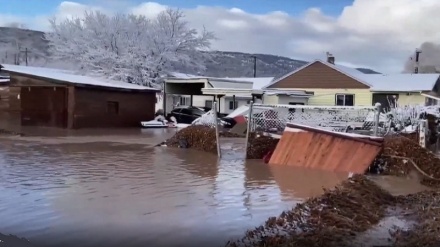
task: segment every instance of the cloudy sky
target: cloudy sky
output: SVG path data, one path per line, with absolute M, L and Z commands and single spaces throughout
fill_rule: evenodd
M 185 12 L 188 20 L 196 29 L 204 27 L 215 32 L 219 39 L 213 45 L 212 49 L 221 50 L 273 54 L 306 60 L 321 59 L 325 58 L 325 52 L 329 51 L 335 55 L 337 62 L 347 65 L 369 67 L 387 73 L 401 72 L 404 62 L 425 41 L 437 43 L 440 41 L 440 33 L 437 29 L 440 18 L 440 0 L 270 0 L 159 0 L 152 2 L 137 0 L 84 0 L 70 1 L 48 0 L 0 0 L 0 26 L 15 22 L 24 23 L 28 28 L 46 31 L 48 27 L 48 18 L 52 16 L 63 18 L 81 15 L 86 10 L 96 9 L 110 13 L 123 12 L 153 16 L 167 7 L 179 7 Z

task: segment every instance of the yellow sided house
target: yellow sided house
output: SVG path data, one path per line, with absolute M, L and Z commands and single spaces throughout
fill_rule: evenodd
M 401 105 L 432 105 L 440 103 L 440 89 L 439 80 L 440 74 L 366 74 L 354 68 L 338 65 L 334 63 L 334 57 L 330 57 L 327 61 L 316 60 L 286 75 L 275 80 L 264 88 L 264 104 L 291 104 L 333 106 L 371 106 L 378 102 L 381 103 L 384 109 L 390 108 L 390 102 L 397 102 Z

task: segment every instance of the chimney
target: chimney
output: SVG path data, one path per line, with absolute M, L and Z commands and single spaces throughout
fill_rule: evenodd
M 418 74 L 419 70 L 419 59 L 421 51 L 420 49 L 416 49 L 415 54 L 416 54 L 415 59 L 415 69 L 414 73 L 417 74 Z
M 327 57 L 327 62 L 331 64 L 335 64 L 335 57 L 330 53 L 328 52 L 326 53 Z

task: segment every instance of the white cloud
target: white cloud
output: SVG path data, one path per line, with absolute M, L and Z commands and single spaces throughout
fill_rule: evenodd
M 398 72 L 402 70 L 404 62 L 413 51 L 425 41 L 435 42 L 440 40 L 440 33 L 436 29 L 440 19 L 440 0 L 418 0 L 416 4 L 411 0 L 355 0 L 351 6 L 347 6 L 340 15 L 335 17 L 326 15 L 318 8 L 313 8 L 306 10 L 299 16 L 291 16 L 281 11 L 270 12 L 265 14 L 253 14 L 237 8 L 228 9 L 219 7 L 201 6 L 191 9 L 183 9 L 190 24 L 197 28 L 205 27 L 210 30 L 214 31 L 219 39 L 213 45 L 213 49 L 259 53 L 266 53 L 311 60 L 318 58 L 324 58 L 325 52 L 329 51 L 335 55 L 337 61 L 349 64 L 363 65 L 385 72 Z M 23 21 L 29 28 L 47 29 L 47 17 L 52 14 L 59 18 L 79 16 L 86 10 L 98 10 L 111 13 L 115 9 L 153 17 L 168 7 L 154 2 L 146 2 L 136 6 L 128 6 L 113 8 L 103 5 L 105 1 L 95 1 L 93 7 L 73 2 L 63 2 L 54 13 L 50 13 L 46 16 L 28 17 L 21 17 L 0 15 L 0 24 Z

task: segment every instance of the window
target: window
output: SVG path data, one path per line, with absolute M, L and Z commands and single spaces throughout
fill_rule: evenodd
M 180 97 L 179 100 L 180 105 L 189 106 L 190 104 L 190 98 L 188 97 Z
M 429 106 L 438 105 L 438 101 L 434 99 L 430 98 L 427 97 L 426 100 L 426 104 L 424 105 Z
M 336 101 L 337 102 L 335 102 L 337 106 L 354 106 L 354 95 L 350 94 L 337 94 L 335 95 Z
M 290 102 L 287 104 L 292 105 L 306 105 L 304 103 L 294 102 Z
M 208 108 L 212 109 L 213 104 L 213 100 L 205 100 L 205 107 Z
M 232 110 L 236 109 L 236 108 L 238 104 L 238 102 L 236 101 L 229 101 L 229 109 Z
M 119 114 L 119 102 L 112 101 L 108 101 L 107 104 L 107 113 L 112 114 Z

